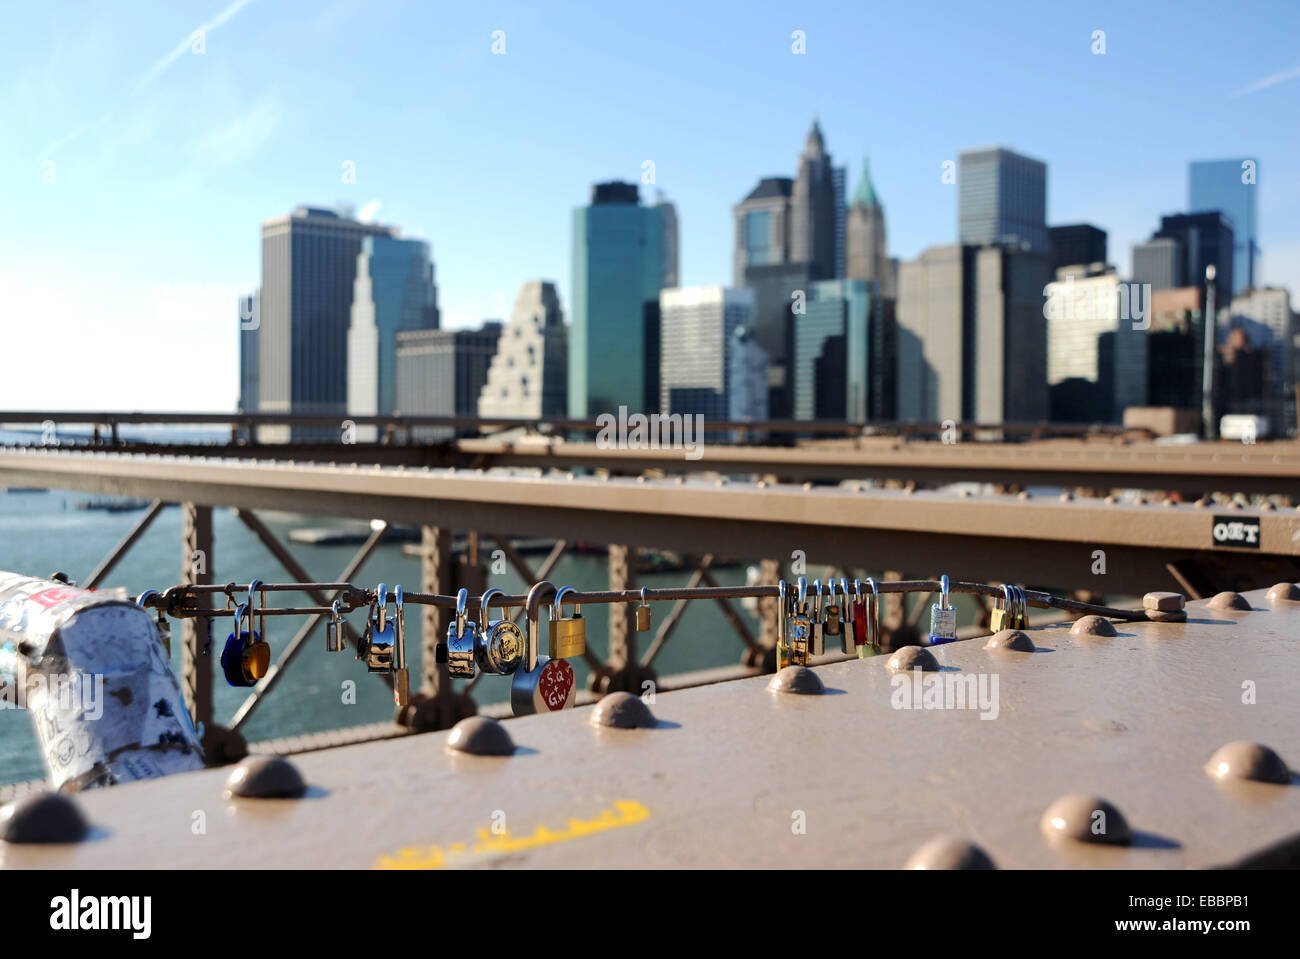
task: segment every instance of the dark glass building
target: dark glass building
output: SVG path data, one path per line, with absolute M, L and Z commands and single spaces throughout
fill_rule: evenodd
M 1233 294 L 1255 286 L 1259 251 L 1257 243 L 1257 189 L 1258 163 L 1253 159 L 1233 159 L 1214 161 L 1196 161 L 1189 164 L 1188 187 L 1188 210 L 1193 213 L 1215 211 L 1225 214 L 1233 230 Z
M 396 390 L 397 412 L 414 415 L 473 416 L 478 415 L 478 403 L 502 330 L 501 322 L 489 321 L 479 330 L 417 330 L 396 333 Z M 450 430 L 439 428 L 420 428 L 414 431 L 417 438 L 430 441 L 445 439 L 452 435 Z
M 1083 265 L 1107 262 L 1107 232 L 1089 224 L 1070 225 L 1050 227 L 1048 231 L 1053 271 L 1065 266 Z

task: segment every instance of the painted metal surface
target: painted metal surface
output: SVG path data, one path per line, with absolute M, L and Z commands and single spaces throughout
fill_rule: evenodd
M 64 584 L 0 571 L 0 688 L 5 694 L 5 704 L 27 709 L 52 786 L 73 791 L 203 768 L 201 746 L 151 615 L 132 603 L 110 599 Z
M 1214 511 L 1200 507 L 992 497 L 963 497 L 941 493 L 713 482 L 534 476 L 464 470 L 436 470 L 107 454 L 0 451 L 0 482 L 179 498 L 211 505 L 280 509 L 343 517 L 382 518 L 390 522 L 605 542 L 634 542 L 643 546 L 703 554 L 725 542 L 733 556 L 781 556 L 797 547 L 821 562 L 852 567 L 875 561 L 894 569 L 943 570 L 955 578 L 982 579 L 994 568 L 1003 578 L 1069 588 L 1106 587 L 1092 572 L 1094 549 L 1105 549 L 1109 576 L 1119 582 L 1140 582 L 1149 589 L 1182 588 L 1167 566 L 1185 560 L 1230 555 L 1234 566 L 1259 585 L 1300 574 L 1300 567 L 1278 567 L 1300 554 L 1300 510 L 1237 509 L 1233 516 L 1258 528 L 1256 547 L 1235 549 L 1214 541 Z M 864 533 L 873 555 L 863 558 Z
M 536 867 L 788 866 L 899 867 L 936 835 L 955 835 L 977 845 L 1001 868 L 1189 868 L 1225 864 L 1300 833 L 1300 785 L 1215 779 L 1204 767 L 1220 747 L 1237 739 L 1266 744 L 1294 767 L 1300 760 L 1300 601 L 1267 600 L 1262 590 L 1247 594 L 1252 610 L 1222 610 L 1191 602 L 1186 623 L 1121 623 L 1114 637 L 1071 635 L 1068 623 L 1029 629 L 1035 652 L 987 650 L 978 638 L 933 648 L 942 669 L 924 674 L 924 682 L 972 682 L 997 696 L 982 709 L 897 708 L 919 676 L 892 673 L 883 656 L 814 667 L 826 690 L 819 696 L 771 693 L 766 676 L 657 695 L 654 729 L 614 729 L 592 724 L 588 708 L 509 720 L 505 726 L 518 749 L 506 758 L 451 753 L 445 731 L 294 756 L 309 789 L 303 799 L 224 799 L 225 770 L 213 769 L 78 796 L 101 839 L 54 848 L 0 846 L 7 867 L 431 867 L 493 865 Z M 1119 811 L 1134 835 L 1133 845 L 1048 841 L 1039 827 L 1045 811 L 1070 794 L 1101 797 Z

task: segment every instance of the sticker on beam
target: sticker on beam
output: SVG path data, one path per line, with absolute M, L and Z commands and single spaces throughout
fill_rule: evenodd
M 1242 548 L 1259 550 L 1260 546 L 1261 523 L 1259 517 L 1247 518 L 1228 516 L 1214 516 L 1212 522 L 1212 543 L 1216 547 Z

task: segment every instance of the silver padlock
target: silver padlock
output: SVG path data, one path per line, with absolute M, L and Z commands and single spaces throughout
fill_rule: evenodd
M 454 619 L 448 626 L 447 639 L 447 662 L 449 675 L 456 677 L 473 678 L 475 674 L 475 652 L 478 634 L 478 623 L 468 618 L 467 610 L 468 602 L 468 590 L 463 588 L 458 591 Z
M 811 622 L 811 627 L 809 647 L 809 658 L 822 655 L 824 648 L 823 586 L 819 578 L 813 581 L 817 596 L 815 610 Z
M 332 615 L 326 626 L 326 648 L 328 652 L 339 652 L 344 650 L 343 629 L 343 617 L 341 607 L 341 601 L 335 600 L 332 604 Z
M 509 675 L 515 673 L 524 658 L 526 639 L 520 627 L 510 619 L 508 606 L 502 619 L 490 622 L 489 601 L 496 596 L 506 594 L 500 588 L 489 588 L 480 599 L 480 618 L 475 657 L 477 665 L 485 673 L 497 675 Z
M 929 639 L 929 645 L 936 645 L 952 642 L 957 639 L 956 630 L 956 612 L 949 602 L 949 578 L 944 574 L 941 578 L 941 599 L 940 603 L 932 605 L 932 618 Z
M 394 703 L 400 708 L 406 706 L 409 701 L 409 671 L 406 664 L 404 624 L 404 606 L 403 589 L 399 584 L 394 591 L 395 616 L 394 614 L 395 634 L 393 661 Z
M 394 665 L 394 651 L 396 640 L 396 631 L 395 624 L 387 618 L 386 612 L 388 593 L 386 585 L 382 583 L 377 586 L 376 610 L 366 647 L 366 658 L 367 670 L 371 672 L 390 672 Z
M 543 598 L 557 591 L 552 583 L 544 581 L 533 586 L 528 595 L 527 604 L 528 624 L 523 661 L 514 673 L 511 685 L 511 712 L 517 716 L 570 708 L 574 705 L 576 690 L 576 674 L 566 659 L 552 659 L 540 653 L 540 604 Z

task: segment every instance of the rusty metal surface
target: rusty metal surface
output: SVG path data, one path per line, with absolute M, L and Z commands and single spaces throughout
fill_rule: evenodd
M 657 695 L 653 730 L 593 727 L 588 708 L 506 722 L 517 753 L 493 758 L 448 754 L 444 732 L 309 753 L 292 759 L 310 787 L 304 799 L 223 800 L 224 770 L 194 772 L 77 797 L 102 837 L 73 846 L 0 848 L 6 867 L 338 867 L 464 865 L 623 867 L 632 866 L 899 866 L 937 834 L 952 834 L 979 845 L 1000 868 L 1189 868 L 1225 864 L 1300 832 L 1300 784 L 1219 783 L 1202 768 L 1221 746 L 1237 739 L 1264 743 L 1296 767 L 1300 755 L 1300 604 L 1251 592 L 1249 611 L 1212 610 L 1203 602 L 1188 604 L 1188 623 L 1124 623 L 1115 637 L 1071 637 L 1067 624 L 1031 629 L 1036 653 L 989 652 L 978 639 L 934 648 L 944 670 L 928 676 L 997 676 L 999 715 L 985 721 L 977 710 L 897 710 L 885 656 L 815 667 L 827 692 L 797 697 L 767 691 L 767 676 Z M 1136 836 L 1133 846 L 1050 844 L 1040 832 L 1040 818 L 1053 803 L 1070 794 L 1095 795 L 1116 806 Z M 197 836 L 190 826 L 197 810 L 205 812 L 206 832 Z M 509 828 L 504 837 L 491 831 L 498 819 Z

